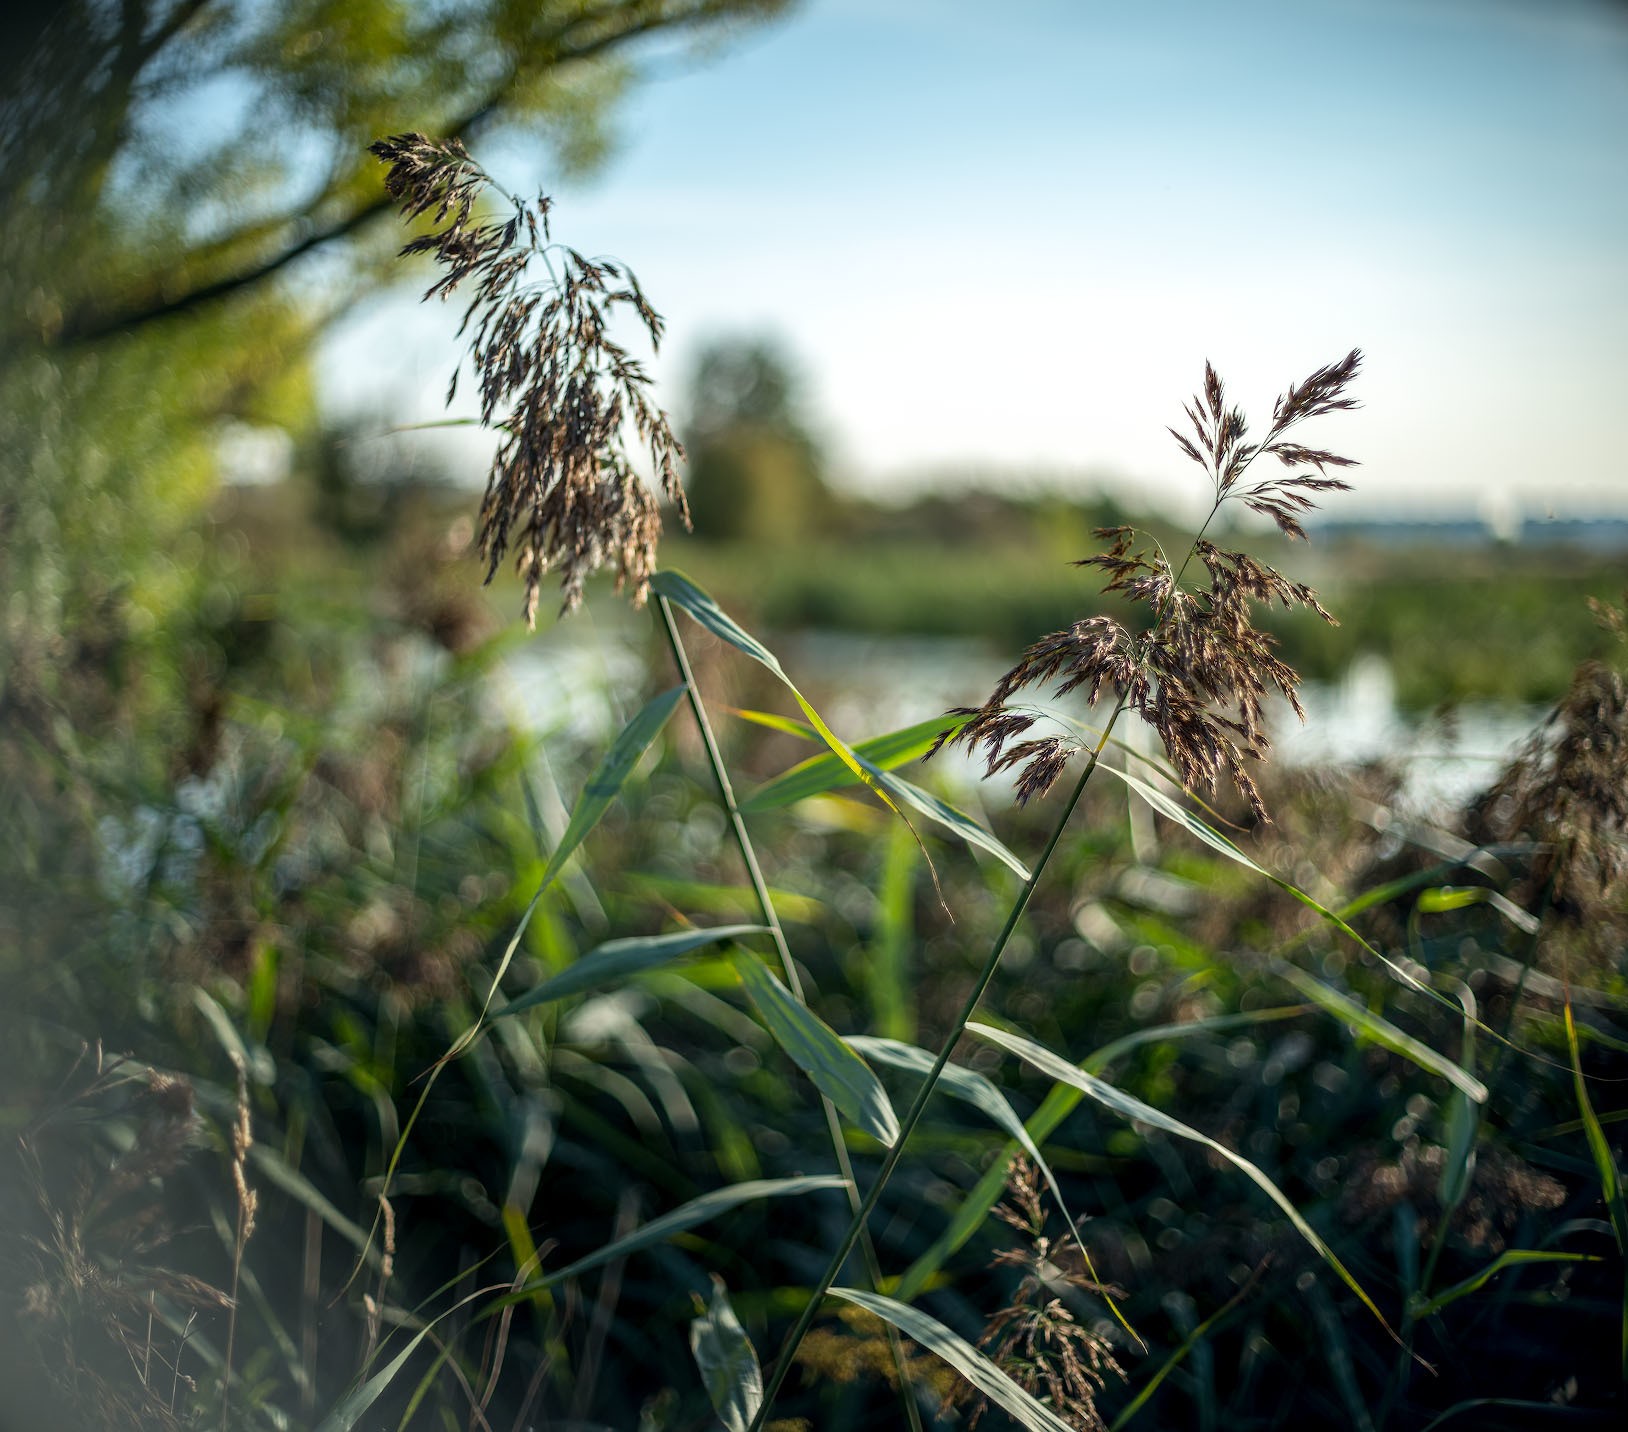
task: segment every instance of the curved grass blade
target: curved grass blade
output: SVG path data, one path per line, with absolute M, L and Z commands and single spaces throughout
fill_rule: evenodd
M 758 1358 L 728 1299 L 723 1278 L 713 1274 L 713 1297 L 690 1327 L 690 1346 L 710 1399 L 722 1425 L 730 1432 L 745 1432 L 763 1402 L 763 1381 Z
M 501 958 L 481 1010 L 472 1026 L 437 1063 L 437 1068 L 454 1058 L 477 1037 L 532 917 L 543 896 L 571 856 L 603 816 L 640 759 L 659 734 L 686 692 L 683 683 L 653 698 L 627 723 L 598 765 L 575 802 L 565 830 L 548 861 L 537 886 Z
M 379 1372 L 351 1391 L 316 1428 L 314 1432 L 351 1432 L 363 1416 L 386 1390 L 408 1360 L 436 1325 L 471 1302 L 490 1293 L 493 1289 L 481 1289 L 468 1295 L 420 1328 L 397 1355 Z
M 1576 1096 L 1587 1142 L 1600 1179 L 1602 1196 L 1606 1204 L 1620 1253 L 1628 1259 L 1628 1209 L 1614 1155 L 1590 1100 L 1581 1066 L 1579 1044 L 1569 997 L 1564 1006 L 1564 1018 Z M 1620 1351 L 1622 1377 L 1628 1382 L 1628 1275 L 1625 1275 L 1622 1298 L 1621 1344 Z
M 908 825 L 908 819 L 887 790 L 877 781 L 870 768 L 859 760 L 848 745 L 833 732 L 788 676 L 772 652 L 725 613 L 711 597 L 678 572 L 669 569 L 657 572 L 650 580 L 650 588 L 661 598 L 681 607 L 708 630 L 760 663 L 780 680 L 790 692 L 810 724 L 832 753 L 851 771 L 855 778 L 868 786 Z
M 835 1032 L 789 993 L 755 956 L 739 952 L 732 960 L 751 1000 L 779 1046 L 844 1116 L 889 1147 L 900 1134 L 897 1118 L 884 1089 L 863 1059 Z
M 1488 1096 L 1487 1087 L 1471 1071 L 1429 1047 L 1341 993 L 1291 964 L 1274 962 L 1273 972 L 1292 985 L 1310 1000 L 1338 1019 L 1352 1026 L 1376 1043 L 1408 1059 L 1420 1067 L 1447 1080 L 1469 1098 L 1483 1104 Z
M 791 1196 L 822 1190 L 844 1188 L 845 1181 L 838 1175 L 809 1175 L 776 1179 L 746 1181 L 706 1193 L 653 1220 L 621 1238 L 599 1248 L 562 1268 L 522 1285 L 498 1300 L 488 1312 L 496 1312 L 501 1306 L 529 1299 L 533 1294 L 606 1263 L 664 1241 L 741 1204 L 764 1198 Z
M 945 1232 L 907 1268 L 894 1290 L 901 1300 L 908 1301 L 920 1294 L 948 1258 L 960 1249 L 983 1223 L 1002 1191 L 1010 1158 L 1020 1145 L 1009 1145 L 1003 1156 L 992 1163 L 963 1201 Z M 1182 1024 L 1165 1025 L 1134 1032 L 1104 1046 L 1083 1060 L 1080 1067 L 1095 1074 L 1129 1049 L 1144 1043 L 1181 1039 L 1246 1025 L 1298 1016 L 1307 1012 L 1307 1006 L 1293 1006 L 1218 1016 Z M 1024 1125 L 1036 1144 L 1046 1141 L 1084 1096 L 1073 1086 L 1055 1085 Z
M 977 1109 L 1014 1140 L 1040 1171 L 1084 1260 L 1088 1274 L 1097 1284 L 1102 1282 L 1091 1263 L 1089 1251 L 1075 1223 L 1058 1182 L 1034 1139 L 1001 1091 L 986 1076 L 949 1062 L 941 1071 L 938 1088 Z M 870 1036 L 850 1036 L 848 1043 L 862 1054 L 924 1078 L 930 1073 L 935 1056 L 923 1048 L 896 1040 Z M 1103 1296 L 1118 1321 L 1138 1343 L 1142 1342 L 1111 1296 Z M 1009 1161 L 998 1161 L 1004 1176 Z
M 1601 1262 L 1600 1256 L 1565 1252 L 1519 1249 L 1507 1249 L 1477 1273 L 1428 1299 L 1418 1301 L 1413 1310 L 1414 1317 L 1428 1317 L 1458 1299 L 1476 1291 L 1506 1268 L 1534 1263 L 1557 1262 Z
M 1455 911 L 1474 904 L 1485 904 L 1491 906 L 1525 934 L 1536 934 L 1540 924 L 1538 919 L 1495 890 L 1481 886 L 1441 886 L 1422 891 L 1417 900 L 1417 908 L 1424 913 L 1439 913 Z
M 663 965 L 689 952 L 719 942 L 767 932 L 768 927 L 754 924 L 739 924 L 673 932 L 657 936 L 626 938 L 606 942 L 585 954 L 566 969 L 503 1006 L 490 1017 L 495 1020 L 547 1003 L 599 988 L 636 973 Z
M 1015 1054 L 1052 1079 L 1066 1083 L 1128 1120 L 1139 1122 L 1210 1149 L 1234 1165 L 1267 1194 L 1301 1235 L 1395 1340 L 1400 1341 L 1379 1309 L 1339 1258 L 1276 1185 L 1261 1169 L 1238 1153 L 1188 1125 L 1079 1069 L 1044 1047 L 1021 1036 L 976 1022 L 969 1022 L 967 1030 Z
M 892 800 L 895 809 L 907 805 L 953 832 L 966 842 L 989 852 L 1026 882 L 1030 871 L 1007 847 L 970 817 L 939 797 L 890 772 L 885 771 L 862 758 L 859 763 L 865 767 L 873 780 Z
M 740 805 L 744 813 L 778 808 L 841 787 L 856 784 L 858 779 L 834 753 L 825 752 L 804 761 L 762 785 Z M 853 752 L 879 769 L 888 770 L 918 758 L 926 752 L 940 735 L 960 724 L 939 716 L 891 733 L 854 743 Z
M 1101 768 L 1125 783 L 1162 814 L 1220 853 L 1260 875 L 1323 918 L 1379 963 L 1400 983 L 1449 1010 L 1458 1018 L 1462 1013 L 1454 1001 L 1421 980 L 1401 964 L 1380 951 L 1350 926 L 1344 918 L 1293 884 L 1270 871 L 1252 859 L 1227 837 L 1206 824 L 1171 798 L 1126 771 L 1105 765 Z M 1475 1026 L 1501 1043 L 1538 1062 L 1564 1068 L 1564 1065 L 1524 1048 L 1478 1019 Z
M 832 1287 L 831 1292 L 892 1324 L 917 1343 L 933 1352 L 993 1402 L 1000 1406 L 1030 1432 L 1072 1432 L 1071 1426 L 1030 1395 L 979 1350 L 927 1314 L 885 1296 L 845 1287 Z

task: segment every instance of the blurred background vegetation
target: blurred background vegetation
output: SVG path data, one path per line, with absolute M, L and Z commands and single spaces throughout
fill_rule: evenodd
M 468 553 L 474 496 L 402 427 L 436 414 L 335 421 L 314 392 L 313 348 L 337 317 L 386 280 L 398 242 L 366 143 L 386 132 L 533 137 L 566 169 L 594 165 L 646 38 L 674 35 L 708 51 L 781 8 L 771 0 L 468 0 L 443 6 L 380 0 L 24 0 L 0 24 L 0 324 L 0 1044 L 8 1056 L 0 1277 L 3 1427 L 317 1426 L 377 1347 L 543 1253 L 555 1267 L 640 1220 L 723 1183 L 825 1168 L 818 1114 L 712 961 L 502 1028 L 437 1083 L 394 1171 L 392 1268 L 365 1234 L 422 1074 L 469 1024 L 585 775 L 620 719 L 669 678 L 637 624 L 596 602 L 587 617 L 608 654 L 583 657 L 558 628 L 523 648 L 507 581 L 481 594 Z M 1476 978 L 1482 1018 L 1544 1052 L 1547 1063 L 1482 1049 L 1495 1090 L 1473 1179 L 1445 1195 L 1446 1091 L 1404 1060 L 1295 1004 L 1264 956 L 1286 942 L 1420 1037 L 1456 1049 L 1462 1031 L 1323 933 L 1299 905 L 1099 790 L 991 1000 L 1038 1038 L 1077 1055 L 1170 1023 L 1181 1036 L 1126 1044 L 1107 1066 L 1121 1084 L 1248 1152 L 1314 1217 L 1388 1309 L 1476 1274 L 1507 1247 L 1597 1258 L 1512 1270 L 1409 1331 L 1440 1375 L 1416 1374 L 1226 1168 L 1078 1109 L 1052 1140 L 1096 1257 L 1151 1347 L 1101 1399 L 1109 1422 L 1173 1355 L 1150 1426 L 1423 1426 L 1470 1398 L 1501 1398 L 1460 1425 L 1615 1425 L 1621 1269 L 1558 1030 L 1557 979 L 1578 978 L 1590 1073 L 1623 1078 L 1621 890 L 1594 891 L 1555 934 L 1518 939 L 1488 903 L 1418 903 L 1435 884 L 1527 892 L 1530 832 L 1477 833 L 1471 813 L 1410 811 L 1398 769 L 1281 773 L 1278 826 L 1242 835 L 1259 861 L 1325 897 L 1394 887 L 1365 911 L 1372 937 L 1447 978 Z M 757 631 L 948 637 L 1001 654 L 1095 608 L 1094 584 L 1072 567 L 1100 525 L 1162 518 L 990 476 L 983 489 L 889 508 L 836 488 L 791 353 L 752 335 L 705 350 L 680 398 L 697 529 L 665 553 Z M 846 1221 L 840 1198 L 757 1207 L 522 1306 L 503 1330 L 455 1312 L 382 1401 L 391 1425 L 700 1428 L 710 1416 L 682 1330 L 718 1270 L 762 1351 Z M 1320 587 L 1342 627 L 1282 626 L 1283 653 L 1309 677 L 1336 680 L 1363 653 L 1390 663 L 1401 706 L 1561 700 L 1579 663 L 1618 651 L 1584 605 L 1621 591 L 1621 553 L 1396 531 L 1343 534 L 1274 560 Z M 864 801 L 829 799 L 762 818 L 761 841 L 820 1011 L 836 1028 L 934 1042 L 960 1000 L 977 941 L 1014 893 L 1008 873 L 934 846 L 957 925 L 946 922 L 913 842 Z M 518 989 L 605 939 L 687 915 L 753 917 L 692 743 L 678 728 L 532 922 L 509 980 Z M 890 1269 L 927 1257 L 935 1310 L 973 1337 L 1011 1283 L 985 1265 L 1008 1231 L 988 1222 L 963 1250 L 932 1254 L 948 1212 L 1003 1151 L 971 1116 L 944 1109 L 874 1222 Z M 819 1427 L 896 1426 L 873 1327 L 832 1319 L 786 1412 Z M 225 1288 L 232 1282 L 234 1055 L 246 1071 L 259 1216 L 243 1265 L 232 1409 L 224 1409 Z M 804 755 L 793 740 L 737 722 L 729 751 L 747 777 L 765 779 Z M 754 677 L 700 642 L 701 685 L 738 708 L 774 702 Z M 1000 812 L 1001 835 L 1021 852 L 1038 818 Z M 1620 1150 L 1620 1081 L 1594 1087 Z M 1523 1004 L 1498 960 L 1539 961 Z M 1493 861 L 1437 870 L 1468 835 Z M 862 1179 L 878 1150 L 854 1135 Z M 1028 1108 L 1043 1091 L 1007 1073 Z

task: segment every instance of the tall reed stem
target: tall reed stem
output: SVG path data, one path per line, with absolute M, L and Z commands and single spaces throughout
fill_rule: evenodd
M 1040 855 L 995 940 L 967 1000 L 935 1058 L 902 1122 L 899 1134 L 836 1251 L 783 1346 L 765 1393 L 764 1401 L 747 1432 L 760 1432 L 797 1351 L 812 1322 L 876 1205 L 932 1095 L 953 1050 L 991 983 L 1006 947 L 1056 849 L 1128 701 L 1128 692 L 1122 692 L 1115 702 L 1099 738 Z M 1148 634 L 1151 641 L 1168 618 L 1183 575 L 1222 503 L 1219 496 L 1189 549 Z
M 658 596 L 657 603 L 667 640 L 685 688 L 715 782 L 764 922 L 770 932 L 788 989 L 799 1002 L 806 1004 L 802 984 L 730 781 L 668 599 Z M 868 1210 L 862 1209 L 857 1183 L 835 1106 L 822 1093 L 821 1102 L 833 1151 L 846 1189 L 854 1223 L 860 1230 L 859 1242 L 871 1287 L 880 1293 L 882 1275 L 879 1259 L 864 1220 Z M 885 1328 L 902 1401 L 912 1432 L 921 1432 L 921 1424 L 899 1334 L 890 1323 Z M 843 1256 L 844 1262 L 855 1241 L 849 1238 Z

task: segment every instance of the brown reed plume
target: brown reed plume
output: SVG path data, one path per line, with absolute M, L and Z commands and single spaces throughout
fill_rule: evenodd
M 1345 392 L 1362 363 L 1355 348 L 1344 359 L 1319 369 L 1276 400 L 1268 433 L 1259 443 L 1249 442 L 1243 411 L 1227 405 L 1223 382 L 1207 362 L 1203 390 L 1185 409 L 1193 435 L 1169 429 L 1184 453 L 1204 470 L 1214 487 L 1212 512 L 1179 568 L 1155 542 L 1139 547 L 1135 528 L 1099 528 L 1110 549 L 1074 564 L 1098 567 L 1108 575 L 1104 592 L 1117 592 L 1145 609 L 1148 618 L 1138 631 L 1109 616 L 1088 617 L 1031 645 L 982 706 L 952 712 L 967 719 L 946 741 L 984 748 L 987 775 L 1020 767 L 1016 793 L 1021 803 L 1047 792 L 1085 741 L 1069 734 L 1018 740 L 1040 720 L 1039 712 L 1010 703 L 1023 688 L 1056 680 L 1055 699 L 1081 689 L 1092 706 L 1108 691 L 1153 727 L 1185 785 L 1212 790 L 1224 771 L 1260 820 L 1270 819 L 1244 759 L 1263 760 L 1270 745 L 1262 725 L 1267 691 L 1277 690 L 1303 720 L 1296 672 L 1275 655 L 1276 639 L 1253 624 L 1253 605 L 1307 606 L 1333 625 L 1313 591 L 1242 552 L 1221 549 L 1202 535 L 1225 502 L 1234 501 L 1273 520 L 1288 538 L 1306 538 L 1299 517 L 1316 506 L 1316 495 L 1349 487 L 1327 470 L 1354 466 L 1354 460 L 1285 440 L 1286 430 L 1306 419 L 1358 406 Z M 1264 454 L 1292 471 L 1244 485 L 1245 473 Z M 1195 557 L 1206 572 L 1207 584 L 1188 589 L 1181 579 Z
M 503 221 L 481 222 L 476 201 L 494 182 L 457 141 L 438 142 L 411 132 L 378 141 L 370 151 L 391 166 L 384 182 L 408 222 L 426 219 L 435 229 L 406 243 L 400 255 L 431 254 L 443 273 L 423 296 L 445 299 L 467 280 L 475 286 L 458 334 L 472 330 L 468 353 L 480 382 L 481 422 L 503 431 L 482 504 L 478 542 L 490 580 L 511 548 L 525 589 L 525 620 L 533 626 L 543 576 L 558 570 L 565 612 L 579 604 L 585 579 L 604 564 L 615 563 L 617 591 L 629 588 L 635 604 L 644 603 L 662 523 L 657 498 L 632 466 L 624 433 L 629 422 L 647 447 L 659 487 L 688 527 L 689 514 L 676 469 L 683 452 L 666 415 L 647 395 L 651 380 L 642 365 L 609 331 L 617 310 L 630 308 L 656 349 L 665 327 L 628 268 L 550 242 L 550 199 L 542 194 L 531 204 L 509 195 L 512 214 Z M 549 274 L 546 284 L 527 282 L 535 260 Z M 450 403 L 458 386 L 455 372 L 446 395 Z
M 1081 1252 L 1070 1233 L 1055 1241 L 1044 1232 L 1047 1219 L 1037 1170 L 1028 1159 L 1018 1155 L 1011 1163 L 1006 1186 L 1009 1201 L 996 1206 L 995 1215 L 1022 1236 L 1025 1246 L 998 1252 L 989 1266 L 1019 1268 L 1023 1276 L 1005 1304 L 990 1319 L 977 1343 L 1007 1375 L 1079 1432 L 1104 1432 L 1106 1425 L 1095 1402 L 1110 1372 L 1123 1380 L 1125 1375 L 1107 1339 L 1081 1323 L 1056 1293 L 1064 1285 L 1123 1298 L 1123 1290 L 1109 1290 L 1083 1273 Z M 989 1403 L 968 1382 L 958 1382 L 945 1400 L 945 1410 L 971 1401 L 975 1405 L 967 1426 L 975 1429 Z

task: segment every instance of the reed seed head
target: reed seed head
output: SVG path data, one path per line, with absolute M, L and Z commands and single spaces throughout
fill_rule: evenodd
M 478 199 L 494 183 L 457 141 L 440 142 L 412 132 L 379 141 L 370 150 L 390 167 L 384 182 L 407 221 L 428 221 L 433 230 L 408 241 L 400 255 L 430 254 L 442 272 L 423 297 L 445 299 L 466 283 L 472 291 L 459 334 L 470 333 L 468 354 L 479 380 L 481 422 L 502 432 L 481 509 L 478 545 L 490 580 L 511 550 L 525 589 L 525 618 L 533 626 L 543 577 L 558 571 L 565 612 L 579 604 L 585 579 L 603 565 L 615 565 L 617 591 L 628 589 L 636 606 L 646 599 L 662 525 L 658 499 L 632 465 L 625 436 L 629 425 L 645 445 L 661 492 L 689 526 L 689 514 L 677 472 L 683 453 L 665 412 L 649 398 L 650 378 L 640 361 L 611 335 L 613 317 L 630 309 L 656 349 L 664 324 L 627 267 L 550 242 L 550 201 L 545 194 L 530 203 L 509 195 L 510 216 L 485 223 L 477 214 Z M 529 281 L 536 264 L 548 274 L 542 284 Z M 448 403 L 456 394 L 456 371 L 448 387 Z
M 967 719 L 928 753 L 948 742 L 983 748 L 987 775 L 1014 768 L 1020 804 L 1049 790 L 1084 743 L 1072 734 L 1021 739 L 1042 719 L 1041 712 L 1011 703 L 1025 688 L 1055 682 L 1054 699 L 1082 690 L 1090 706 L 1109 693 L 1153 727 L 1184 784 L 1213 791 L 1225 773 L 1261 821 L 1270 818 L 1245 762 L 1265 760 L 1270 744 L 1264 729 L 1265 697 L 1278 692 L 1302 719 L 1297 673 L 1275 654 L 1276 640 L 1253 623 L 1256 605 L 1306 606 L 1331 625 L 1335 621 L 1312 590 L 1243 552 L 1223 549 L 1199 535 L 1178 569 L 1158 545 L 1129 526 L 1097 530 L 1107 549 L 1077 563 L 1106 573 L 1104 589 L 1144 608 L 1144 619 L 1135 629 L 1109 616 L 1088 617 L 1029 646 L 982 706 L 951 712 Z M 1348 490 L 1348 484 L 1326 473 L 1355 465 L 1352 459 L 1287 441 L 1286 430 L 1306 419 L 1357 406 L 1345 393 L 1360 368 L 1361 351 L 1353 349 L 1344 359 L 1321 368 L 1277 398 L 1268 432 L 1260 443 L 1250 443 L 1244 413 L 1227 405 L 1223 381 L 1207 363 L 1203 390 L 1185 407 L 1192 435 L 1169 429 L 1182 451 L 1205 470 L 1214 490 L 1211 518 L 1230 500 L 1268 517 L 1292 540 L 1307 536 L 1298 519 L 1327 491 Z M 1274 456 L 1290 473 L 1247 484 L 1243 479 L 1261 455 Z M 1206 575 L 1204 584 L 1186 588 L 1182 579 L 1195 559 Z

